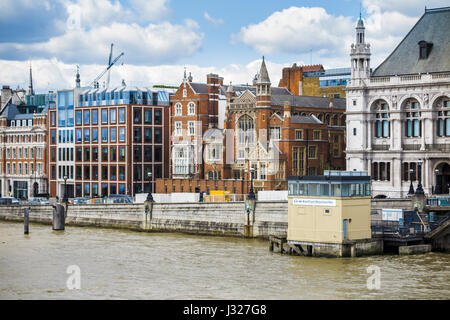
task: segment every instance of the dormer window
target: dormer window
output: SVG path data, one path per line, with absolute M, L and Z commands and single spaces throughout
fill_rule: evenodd
M 418 43 L 419 47 L 419 59 L 427 59 L 433 45 L 431 42 L 427 42 L 422 40 Z

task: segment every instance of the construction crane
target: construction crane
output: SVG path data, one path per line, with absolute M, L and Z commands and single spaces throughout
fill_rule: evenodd
M 113 47 L 113 43 L 111 43 L 110 53 L 108 62 L 108 66 L 110 65 L 112 61 Z M 106 85 L 106 88 L 109 88 L 110 78 L 110 70 L 108 70 Z
M 111 62 L 112 52 L 113 44 L 111 44 L 111 48 L 109 60 L 109 63 L 106 69 L 105 69 L 91 82 L 90 86 L 92 86 L 95 88 L 99 88 L 99 81 L 103 76 L 106 72 L 108 72 L 113 65 L 125 54 L 123 52 L 119 55 Z M 109 72 L 108 74 L 107 84 L 109 87 Z

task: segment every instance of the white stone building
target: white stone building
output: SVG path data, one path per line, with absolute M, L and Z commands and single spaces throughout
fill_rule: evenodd
M 372 194 L 398 198 L 407 196 L 411 182 L 415 190 L 420 181 L 426 194 L 449 194 L 450 179 L 450 7 L 449 8 L 427 9 L 421 18 L 390 55 L 371 73 L 370 64 L 371 46 L 365 42 L 365 29 L 361 17 L 358 21 L 356 29 L 356 43 L 351 46 L 351 80 L 346 89 L 347 95 L 347 144 L 346 157 L 348 170 L 366 170 L 372 177 Z

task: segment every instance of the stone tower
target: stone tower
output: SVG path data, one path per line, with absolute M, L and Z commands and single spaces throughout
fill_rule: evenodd
M 255 84 L 256 88 L 256 126 L 257 134 L 259 138 L 259 141 L 263 142 L 267 141 L 268 135 L 268 121 L 270 116 L 271 100 L 271 84 L 265 62 L 264 57 L 263 57 L 258 78 Z
M 371 57 L 370 48 L 370 44 L 365 43 L 365 29 L 363 21 L 360 14 L 360 18 L 358 20 L 356 28 L 356 43 L 351 45 L 351 54 L 350 52 L 351 60 L 351 81 L 355 81 L 357 82 L 366 79 L 370 78 L 370 55 Z

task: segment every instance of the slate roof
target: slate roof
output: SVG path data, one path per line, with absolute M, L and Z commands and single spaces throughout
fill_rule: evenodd
M 304 124 L 321 124 L 322 122 L 316 118 L 311 116 L 302 116 L 296 115 L 291 117 L 291 123 Z
M 427 9 L 420 19 L 390 55 L 373 72 L 372 76 L 385 76 L 424 73 L 450 71 L 450 7 L 445 8 Z M 419 59 L 419 47 L 418 43 L 422 40 L 433 44 L 427 59 Z
M 233 88 L 236 93 L 237 97 L 238 96 L 243 93 L 247 89 L 255 95 L 256 95 L 256 87 L 255 87 L 251 85 L 245 86 L 247 85 L 236 85 L 232 84 Z M 283 87 L 271 87 L 271 94 L 274 95 L 292 95 L 292 94 L 287 88 Z M 219 88 L 219 94 L 224 95 L 225 95 L 229 86 L 230 85 L 221 85 Z
M 24 120 L 33 119 L 33 117 L 34 113 L 21 113 L 15 104 L 10 103 L 5 107 L 1 113 L 2 116 L 6 116 L 8 121 L 9 120 Z M 47 113 L 48 111 L 48 107 L 45 107 L 41 113 Z
M 271 105 L 283 106 L 286 100 L 290 103 L 290 106 L 299 107 L 329 108 L 330 108 L 330 98 L 326 97 L 301 96 L 287 95 L 276 95 L 272 94 L 271 99 Z M 337 109 L 341 109 L 346 110 L 346 99 L 340 98 L 332 98 L 333 108 Z

